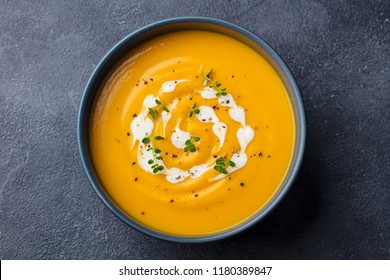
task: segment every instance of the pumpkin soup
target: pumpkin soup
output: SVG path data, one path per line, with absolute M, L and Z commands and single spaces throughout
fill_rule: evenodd
M 103 83 L 93 107 L 89 134 L 92 159 L 99 177 L 109 195 L 121 209 L 140 224 L 163 233 L 184 236 L 203 236 L 223 231 L 235 226 L 252 217 L 271 199 L 283 181 L 292 159 L 295 135 L 295 127 L 292 107 L 283 83 L 271 65 L 260 55 L 242 42 L 218 33 L 192 30 L 168 33 L 145 42 L 129 52 L 111 71 Z

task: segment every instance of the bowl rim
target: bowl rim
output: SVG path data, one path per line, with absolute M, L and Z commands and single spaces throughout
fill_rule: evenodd
M 227 238 L 237 234 L 249 228 L 270 213 L 279 203 L 290 188 L 297 175 L 302 162 L 304 152 L 306 137 L 306 124 L 304 108 L 299 89 L 288 67 L 281 58 L 271 46 L 258 36 L 244 28 L 238 25 L 223 20 L 207 17 L 189 16 L 191 17 L 176 17 L 163 20 L 152 23 L 140 28 L 126 36 L 117 43 L 107 52 L 94 69 L 83 92 L 80 103 L 77 121 L 77 136 L 78 148 L 83 168 L 92 187 L 103 202 L 117 217 L 128 225 L 137 230 L 150 236 L 165 240 L 184 243 L 200 243 L 214 241 Z M 293 110 L 296 117 L 296 127 L 300 126 L 296 134 L 295 153 L 292 159 L 284 179 L 279 187 L 278 191 L 262 209 L 252 217 L 229 229 L 209 235 L 199 236 L 184 236 L 176 235 L 160 232 L 147 227 L 131 219 L 125 214 L 115 205 L 110 200 L 100 187 L 98 179 L 93 176 L 93 167 L 90 166 L 85 149 L 89 149 L 89 144 L 84 144 L 89 141 L 83 137 L 84 129 L 89 129 L 89 123 L 85 124 L 85 117 L 88 121 L 90 116 L 86 114 L 89 95 L 94 94 L 92 91 L 93 86 L 98 80 L 98 75 L 120 49 L 126 46 L 129 41 L 147 32 L 160 27 L 180 23 L 206 23 L 229 29 L 242 35 L 252 41 L 266 52 L 280 68 L 285 78 L 291 89 L 289 93 L 291 101 L 294 101 Z

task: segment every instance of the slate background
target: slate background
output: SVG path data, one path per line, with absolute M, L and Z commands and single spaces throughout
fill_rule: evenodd
M 152 1 L 10 1 L 0 0 L 0 259 L 277 259 L 390 259 L 390 1 L 224 1 L 220 0 Z M 154 239 L 137 232 L 120 221 L 103 205 L 88 183 L 80 163 L 76 142 L 76 119 L 80 98 L 89 76 L 103 55 L 121 38 L 140 27 L 158 20 L 183 15 L 211 16 L 236 23 L 259 35 L 275 48 L 291 69 L 301 90 L 307 117 L 307 147 L 301 171 L 293 187 L 281 204 L 264 220 L 246 232 L 224 241 L 199 245 L 177 244 Z

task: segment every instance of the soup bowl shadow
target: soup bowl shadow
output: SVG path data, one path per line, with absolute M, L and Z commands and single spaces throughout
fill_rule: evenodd
M 144 27 L 130 34 L 114 46 L 103 58 L 95 69 L 89 80 L 82 96 L 78 117 L 77 127 L 78 147 L 83 167 L 92 186 L 105 205 L 117 216 L 126 223 L 136 229 L 151 236 L 170 241 L 194 243 L 213 241 L 229 237 L 243 231 L 259 221 L 269 213 L 282 199 L 292 184 L 296 176 L 303 157 L 306 133 L 306 126 L 303 105 L 298 88 L 290 71 L 276 52 L 261 38 L 243 28 L 228 22 L 210 18 L 198 17 L 180 17 L 161 21 Z M 242 42 L 256 51 L 270 63 L 281 78 L 286 88 L 292 105 L 296 127 L 296 138 L 292 161 L 285 177 L 278 190 L 266 205 L 250 218 L 235 227 L 214 234 L 202 236 L 180 236 L 156 231 L 139 223 L 126 214 L 107 193 L 94 167 L 89 144 L 89 125 L 91 112 L 94 101 L 98 94 L 99 88 L 103 80 L 115 64 L 131 50 L 140 44 L 155 37 L 166 33 L 183 30 L 201 30 L 215 32 L 229 36 Z

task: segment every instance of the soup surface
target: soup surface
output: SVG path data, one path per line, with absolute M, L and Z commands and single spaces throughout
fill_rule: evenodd
M 295 135 L 295 126 L 290 101 L 282 81 L 268 62 L 250 47 L 228 36 L 206 31 L 180 31 L 166 34 L 145 42 L 134 49 L 115 66 L 102 84 L 92 111 L 89 136 L 92 157 L 97 173 L 107 192 L 116 203 L 128 216 L 147 227 L 164 233 L 183 236 L 204 236 L 228 229 L 245 221 L 261 210 L 277 191 L 286 174 L 292 158 Z

